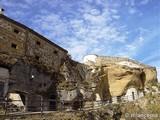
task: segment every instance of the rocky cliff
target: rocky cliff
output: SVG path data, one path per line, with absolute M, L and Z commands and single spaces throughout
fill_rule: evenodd
M 111 98 L 125 95 L 126 93 L 129 88 L 134 88 L 138 91 L 143 91 L 150 86 L 154 85 L 157 81 L 157 75 L 156 68 L 151 66 L 146 65 L 136 61 L 126 58 L 115 57 L 101 56 L 94 55 L 84 56 L 84 64 L 77 63 L 73 61 L 71 62 L 70 60 L 62 66 L 62 69 L 61 74 L 63 75 L 64 79 L 61 84 L 63 83 L 63 85 L 67 86 L 66 89 L 69 92 L 73 91 L 73 89 L 77 89 L 77 92 L 76 90 L 74 95 L 75 95 L 74 99 L 79 93 L 84 100 L 84 98 L 90 100 L 88 99 L 99 100 L 108 100 Z M 65 94 L 63 97 L 66 98 Z M 71 88 L 70 90 L 67 88 Z
M 44 95 L 44 99 L 47 101 L 50 97 L 58 101 L 64 101 L 66 108 L 70 109 L 74 109 L 76 110 L 82 107 L 90 107 L 93 105 L 87 105 L 91 103 L 97 105 L 96 101 L 108 101 L 111 99 L 116 98 L 116 102 L 118 102 L 118 96 L 121 100 L 127 100 L 130 95 L 133 97 L 131 100 L 140 98 L 145 90 L 154 85 L 157 81 L 157 75 L 156 68 L 154 67 L 143 64 L 127 58 L 109 57 L 93 55 L 84 57 L 84 63 L 80 63 L 72 60 L 68 57 L 61 65 L 59 71 L 55 72 L 47 68 L 42 64 L 30 59 L 23 58 L 19 59 L 13 58 L 15 57 L 10 57 L 4 54 L 1 54 L 0 59 L 1 66 L 4 66 L 9 69 L 10 79 L 13 80 L 13 83 L 10 83 L 10 92 L 21 91 L 17 93 L 22 93 L 39 94 Z M 87 102 L 81 103 L 82 100 Z M 132 95 L 133 91 L 135 95 Z

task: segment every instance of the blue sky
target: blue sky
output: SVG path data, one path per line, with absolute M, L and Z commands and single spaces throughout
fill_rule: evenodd
M 160 9 L 160 0 L 0 0 L 0 7 L 5 8 L 5 15 L 33 29 L 47 38 L 66 49 L 71 54 L 73 59 L 81 62 L 84 55 L 89 54 L 95 54 L 107 56 L 115 56 L 128 57 L 143 63 L 158 67 L 157 68 L 158 73 L 160 73 Z M 158 77 L 160 82 L 160 74 Z

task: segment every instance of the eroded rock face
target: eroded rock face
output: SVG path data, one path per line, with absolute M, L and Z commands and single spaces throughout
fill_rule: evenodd
M 145 80 L 145 86 L 147 87 L 151 85 L 153 85 L 157 82 L 157 78 L 156 75 L 157 77 L 157 72 L 155 68 L 149 68 L 151 69 L 147 68 L 145 70 L 144 68 Z
M 154 67 L 148 66 L 138 62 L 131 60 L 132 59 L 113 57 L 102 57 L 96 56 L 96 59 L 94 56 L 94 60 L 88 58 L 88 61 L 85 60 L 85 64 L 89 66 L 92 70 L 90 71 L 95 71 L 96 74 L 96 69 L 102 68 L 101 69 L 98 76 L 98 77 L 102 79 L 99 80 L 103 81 L 102 86 L 100 87 L 103 97 L 101 98 L 106 99 L 108 99 L 109 95 L 112 97 L 124 95 L 127 89 L 132 87 L 138 89 L 136 90 L 141 90 L 148 85 L 152 85 L 151 86 L 156 82 L 157 82 L 157 75 L 156 70 Z M 102 92 L 106 87 L 103 86 L 108 85 L 109 93 L 110 94 L 108 95 L 104 94 L 108 97 L 104 97 L 103 92 Z M 97 86 L 99 89 L 99 82 L 97 82 Z
M 91 107 L 92 100 L 95 107 L 96 105 L 100 104 L 95 101 L 105 101 L 111 98 L 117 101 L 117 97 L 122 96 L 126 98 L 132 94 L 134 91 L 135 99 L 140 97 L 137 95 L 141 92 L 143 97 L 143 88 L 154 85 L 157 79 L 156 69 L 153 67 L 145 65 L 129 59 L 123 58 L 103 57 L 99 56 L 94 56 L 90 59 L 85 58 L 85 64 L 79 63 L 74 61 L 69 58 L 65 60 L 58 72 L 53 72 L 46 68 L 41 64 L 25 58 L 21 59 L 10 59 L 11 62 L 3 62 L 6 60 L 2 59 L 1 60 L 4 65 L 8 65 L 9 72 L 10 78 L 13 82 L 10 86 L 10 91 L 15 92 L 19 91 L 24 93 L 39 94 L 43 95 L 43 99 L 47 100 L 51 98 L 62 101 L 67 105 L 70 110 L 71 107 L 76 110 L 84 106 Z M 32 103 L 34 103 L 35 95 L 27 97 L 31 100 L 33 99 Z M 42 97 L 37 96 L 36 100 L 40 101 Z M 81 100 L 88 101 L 85 103 L 81 104 Z
M 107 73 L 106 77 L 103 78 L 105 82 L 107 79 L 109 86 L 109 88 L 111 96 L 113 96 L 113 97 L 122 95 L 127 88 L 133 86 L 137 88 L 138 89 L 143 89 L 143 84 L 141 78 L 142 70 L 140 69 L 134 69 L 127 67 L 116 65 L 110 65 L 109 67 L 105 67 L 104 66 L 103 71 L 106 75 Z
M 61 90 L 60 94 L 61 98 L 67 98 L 67 100 L 72 102 L 76 100 L 82 99 L 89 101 L 108 100 L 112 97 L 112 100 L 118 101 L 117 97 L 124 96 L 120 99 L 129 100 L 138 99 L 144 95 L 143 90 L 144 92 L 144 88 L 148 85 L 153 86 L 157 79 L 156 69 L 154 67 L 148 66 L 138 62 L 131 60 L 132 59 L 113 57 L 105 57 L 94 55 L 84 56 L 84 64 L 81 64 L 71 60 L 66 61 L 61 68 L 61 75 L 63 76 L 60 83 L 58 85 L 59 90 Z M 88 106 L 88 103 L 85 103 L 84 106 Z M 70 94 L 74 91 L 74 95 Z M 134 93 L 133 97 L 132 93 Z
M 61 72 L 63 74 L 65 83 L 61 82 L 68 86 L 69 87 L 63 89 L 67 90 L 70 87 L 73 91 L 73 89 L 77 89 L 79 90 L 77 94 L 81 94 L 83 95 L 83 99 L 94 100 L 108 100 L 111 98 L 125 95 L 128 89 L 133 88 L 137 90 L 138 91 L 142 91 L 147 85 L 151 85 L 152 86 L 157 79 L 156 69 L 153 67 L 131 60 L 132 59 L 113 57 L 103 57 L 95 55 L 91 55 L 84 57 L 85 59 L 85 64 L 79 64 L 72 61 L 64 64 L 63 69 Z M 86 97 L 86 92 L 88 95 L 88 97 Z

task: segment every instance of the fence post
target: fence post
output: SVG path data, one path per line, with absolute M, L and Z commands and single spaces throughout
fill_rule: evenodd
M 61 109 L 63 112 L 64 108 L 64 97 L 60 103 L 61 103 Z
M 93 97 L 92 98 L 92 109 L 94 109 Z
M 8 101 L 8 95 L 7 95 L 5 103 L 5 119 L 7 115 L 7 111 Z
M 102 108 L 104 105 L 103 100 L 101 100 Z
M 41 95 L 41 116 L 43 113 L 43 97 Z
M 26 113 L 28 110 L 28 101 L 29 103 L 28 95 L 25 95 L 25 99 L 26 97 L 25 102 L 25 107 L 26 111 L 25 109 Z
M 80 110 L 82 110 L 82 100 L 80 99 L 79 98 Z
M 63 110 L 65 110 L 64 102 L 64 98 L 63 101 Z

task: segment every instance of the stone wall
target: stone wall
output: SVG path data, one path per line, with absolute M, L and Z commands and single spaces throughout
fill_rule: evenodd
M 59 91 L 60 97 L 59 95 L 60 99 L 61 100 L 63 101 L 63 100 L 67 102 L 68 100 L 68 102 L 72 101 L 76 98 L 78 94 L 76 89 L 74 90 L 68 91 L 70 90 L 66 91 L 68 90 L 63 90 Z
M 0 53 L 6 54 L 13 57 L 18 58 L 26 57 L 31 60 L 32 58 L 32 60 L 41 64 L 53 72 L 57 72 L 67 56 L 67 51 L 55 44 L 50 41 L 44 37 L 27 27 L 2 15 L 0 15 Z
M 42 93 L 47 92 L 47 91 L 52 85 L 55 81 L 54 77 L 50 74 L 47 73 L 41 69 L 36 68 L 35 66 L 29 65 L 28 65 L 22 61 L 18 61 L 10 70 L 10 82 L 14 81 L 13 82 L 9 87 L 10 87 L 10 91 L 20 91 L 26 93 L 34 94 L 38 93 Z M 53 94 L 56 91 L 52 91 Z
M 23 98 L 26 108 L 27 109 L 32 111 L 31 107 L 32 109 L 34 106 L 34 111 L 39 111 L 41 107 L 37 108 L 36 108 L 35 104 L 40 106 L 41 100 L 40 98 L 42 98 L 44 101 L 45 106 L 44 109 L 49 110 L 50 108 L 49 100 L 51 95 L 56 96 L 52 99 L 55 100 L 57 99 L 56 84 L 57 79 L 54 75 L 54 74 L 47 73 L 44 69 L 40 69 L 37 67 L 33 65 L 26 64 L 23 60 L 19 60 L 17 63 L 8 69 L 6 68 L 0 67 L 0 83 L 1 87 L 3 87 L 3 90 L 0 89 L 1 91 L 0 93 L 4 95 L 0 95 L 1 99 L 3 97 L 8 93 L 18 94 L 19 96 Z M 55 107 L 53 108 L 56 108 L 56 104 L 54 105 Z M 3 86 L 1 84 L 3 81 Z M 8 81 L 9 79 L 9 83 L 8 85 Z
M 36 60 L 36 61 L 41 63 L 48 67 L 48 68 L 56 71 L 56 73 L 59 69 L 61 64 L 63 63 L 61 63 L 65 58 L 66 60 L 67 55 L 66 52 L 64 52 L 61 50 L 57 48 L 45 41 L 41 38 L 37 36 L 32 33 L 29 33 L 28 35 L 26 56 L 30 57 Z
M 8 90 L 8 84 L 9 74 L 9 70 L 6 68 L 4 68 L 0 67 L 0 98 L 4 97 L 6 94 Z
M 5 53 L 9 55 L 14 56 L 18 58 L 25 55 L 25 48 L 26 36 L 25 32 L 26 33 L 25 29 L 23 29 L 19 27 L 16 25 L 10 23 L 10 22 L 3 20 L 5 19 L 0 19 L 0 42 L 1 40 L 0 45 L 0 51 L 1 53 Z
M 156 68 L 142 63 L 141 63 L 128 58 L 121 57 L 117 57 L 105 56 L 98 56 L 96 59 L 97 62 L 98 60 L 98 63 L 104 63 L 104 64 L 108 63 L 112 63 L 124 61 L 132 62 L 132 63 L 142 66 L 143 68 L 147 68 L 154 69 Z
M 3 15 L 0 15 L 0 70 L 0 81 L 3 81 L 3 84 L 0 83 L 2 87 L 7 88 L 9 88 L 9 93 L 14 93 L 19 94 L 22 98 L 30 101 L 32 103 L 25 103 L 28 104 L 32 107 L 33 104 L 37 102 L 34 98 L 35 98 L 39 101 L 39 97 L 36 97 L 37 95 L 40 96 L 39 95 L 45 100 L 46 104 L 46 109 L 49 109 L 49 104 L 53 104 L 53 106 L 57 106 L 55 104 L 51 103 L 49 103 L 48 99 L 50 99 L 50 95 L 55 96 L 53 99 L 57 99 L 56 84 L 58 80 L 58 75 L 60 71 L 60 68 L 68 56 L 66 50 L 55 44 L 26 26 L 19 23 Z M 6 70 L 8 71 L 7 75 L 7 80 L 9 80 L 9 83 L 5 81 L 1 77 L 4 77 Z M 5 92 L 1 90 L 3 93 Z

